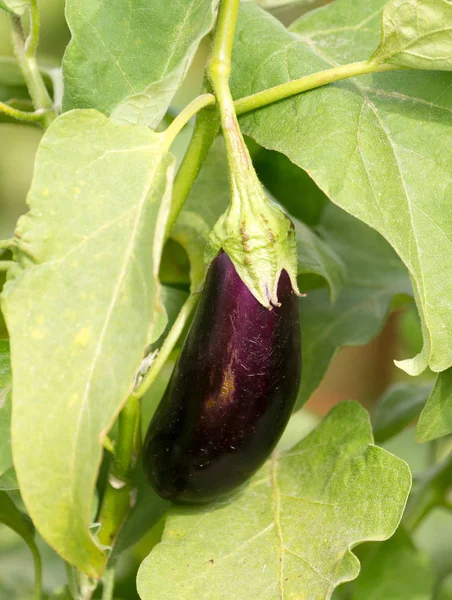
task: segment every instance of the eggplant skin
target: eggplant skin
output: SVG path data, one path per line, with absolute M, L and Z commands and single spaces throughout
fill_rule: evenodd
M 282 271 L 278 285 L 279 306 L 269 310 L 257 301 L 239 277 L 228 255 L 222 251 L 213 261 L 208 271 L 202 297 L 165 394 L 151 421 L 145 439 L 143 457 L 144 469 L 152 486 L 161 497 L 177 502 L 188 503 L 208 502 L 227 495 L 249 479 L 269 456 L 283 433 L 294 406 L 301 377 L 301 340 L 297 297 L 293 291 L 287 273 Z

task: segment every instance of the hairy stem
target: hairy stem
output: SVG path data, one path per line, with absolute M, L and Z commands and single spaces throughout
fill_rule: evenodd
M 186 301 L 180 311 L 173 325 L 159 351 L 155 359 L 134 394 L 137 398 L 141 398 L 151 386 L 167 360 L 179 338 L 187 322 L 195 308 L 199 300 L 199 294 L 192 294 Z
M 42 566 L 40 554 L 38 549 L 35 543 L 31 539 L 28 543 L 30 549 L 33 557 L 35 574 L 34 593 L 34 600 L 41 600 L 42 596 Z
M 9 270 L 15 263 L 14 261 L 0 260 L 0 272 L 4 272 Z
M 42 109 L 33 112 L 29 112 L 16 109 L 9 105 L 2 102 L 0 102 L 0 113 L 5 114 L 10 117 L 21 121 L 34 123 L 43 124 L 46 117 L 46 111 Z
M 109 567 L 105 572 L 102 578 L 103 585 L 102 598 L 101 600 L 113 600 L 114 594 L 115 573 L 115 569 L 113 567 Z
M 198 115 L 192 136 L 175 178 L 173 188 L 172 202 L 166 228 L 166 237 L 169 237 L 170 232 L 180 213 L 200 170 L 219 129 L 219 120 L 217 111 L 210 108 L 204 108 Z
M 0 241 L 0 250 L 5 250 L 9 249 L 13 246 L 13 242 L 14 242 L 13 238 L 9 238 L 11 239 L 1 240 Z
M 98 539 L 104 546 L 113 547 L 118 533 L 129 511 L 133 505 L 135 491 L 134 486 L 133 475 L 140 449 L 139 427 L 140 417 L 139 399 L 132 393 L 118 418 L 118 434 L 113 462 L 110 468 L 107 484 L 99 514 L 100 529 Z
M 214 103 L 214 96 L 211 94 L 202 94 L 196 98 L 191 102 L 178 114 L 167 128 L 164 133 L 168 140 L 168 146 L 173 142 L 177 135 L 189 121 L 194 116 L 203 108 Z
M 22 22 L 19 16 L 10 15 L 10 24 L 12 36 L 14 52 L 34 105 L 35 110 L 42 112 L 42 124 L 46 129 L 56 117 L 52 101 L 42 78 L 37 62 L 35 54 L 39 38 L 39 20 L 36 2 L 33 0 L 30 12 L 30 36 L 26 42 Z
M 400 70 L 405 68 L 392 65 L 382 64 L 366 60 L 354 63 L 347 64 L 322 71 L 273 87 L 235 101 L 236 114 L 240 115 L 265 106 L 300 93 L 307 91 L 341 80 L 356 76 L 386 71 Z

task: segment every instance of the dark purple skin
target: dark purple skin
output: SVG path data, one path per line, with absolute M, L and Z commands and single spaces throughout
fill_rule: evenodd
M 267 459 L 282 435 L 294 407 L 301 375 L 301 341 L 297 299 L 286 271 L 282 272 L 278 286 L 278 299 L 281 305 L 270 310 L 262 306 L 254 297 L 239 277 L 229 257 L 223 251 L 215 259 L 209 269 L 199 307 L 164 396 L 149 426 L 144 445 L 144 467 L 151 485 L 161 497 L 177 502 L 195 503 L 206 502 L 225 496 L 246 481 Z

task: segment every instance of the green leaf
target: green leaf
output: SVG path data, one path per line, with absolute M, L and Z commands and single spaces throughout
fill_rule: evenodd
M 446 70 L 452 70 L 452 4 L 445 0 L 394 0 L 386 5 L 383 11 L 382 29 L 380 45 L 371 58 L 372 61 L 387 63 L 415 69 Z
M 380 332 L 384 325 L 394 296 L 405 298 L 411 293 L 409 281 L 404 267 L 392 249 L 378 233 L 332 204 L 325 207 L 317 228 L 318 233 L 335 254 L 341 258 L 346 267 L 346 280 L 336 301 L 332 304 L 325 290 L 321 289 L 308 292 L 307 297 L 300 300 L 300 316 L 302 327 L 303 374 L 297 404 L 299 406 L 306 402 L 320 383 L 334 354 L 344 346 L 361 345 L 367 343 Z
M 346 278 L 346 269 L 344 263 L 332 248 L 326 243 L 313 231 L 303 223 L 299 221 L 294 221 L 297 238 L 297 243 L 299 263 L 298 271 L 301 291 L 307 290 L 303 283 L 303 275 L 313 274 L 317 275 L 327 282 L 329 289 L 331 301 L 334 302 L 337 298 Z
M 119 0 L 69 0 L 66 4 L 66 17 L 72 33 L 72 39 L 67 49 L 63 63 L 65 87 L 63 110 L 74 108 L 95 108 L 114 117 L 117 121 L 130 124 L 141 123 L 153 128 L 160 122 L 188 68 L 200 41 L 212 26 L 217 0 L 186 0 L 182 2 L 162 2 L 158 0 L 136 0 L 130 3 Z
M 31 542 L 34 546 L 34 529 L 29 519 L 18 510 L 15 505 L 6 492 L 0 490 L 0 523 L 4 524 L 13 530 L 24 539 L 24 540 L 29 546 Z
M 40 534 L 69 562 L 95 578 L 102 568 L 106 557 L 88 531 L 94 486 L 102 454 L 102 438 L 107 433 L 132 389 L 145 349 L 152 341 L 160 312 L 158 270 L 170 197 L 174 159 L 167 151 L 165 138 L 142 126 L 124 127 L 112 123 L 97 111 L 71 111 L 59 117 L 44 135 L 37 153 L 34 176 L 28 200 L 32 212 L 20 219 L 16 236 L 16 269 L 11 269 L 2 296 L 2 306 L 10 334 L 12 363 L 14 372 L 13 391 L 12 443 L 16 469 L 24 502 Z
M 30 0 L 0 0 L 0 7 L 10 13 L 17 15 L 22 15 L 30 6 Z
M 433 371 L 443 371 L 452 365 L 452 313 L 446 299 L 452 297 L 452 263 L 450 259 L 452 234 L 450 174 L 451 170 L 452 138 L 449 134 L 452 102 L 450 73 L 401 71 L 359 77 L 310 91 L 258 110 L 241 118 L 244 131 L 263 146 L 283 153 L 293 162 L 306 170 L 331 200 L 381 233 L 397 251 L 412 276 L 419 312 L 424 324 L 424 351 L 414 359 L 398 364 L 411 374 L 419 374 L 429 365 Z M 235 97 L 241 97 L 337 65 L 366 59 L 378 44 L 379 28 L 384 1 L 339 0 L 308 14 L 295 23 L 289 32 L 275 19 L 250 2 L 242 5 L 237 30 L 231 86 Z
M 438 374 L 433 389 L 421 414 L 417 425 L 416 436 L 417 441 L 422 443 L 427 442 L 452 433 L 452 368 Z
M 6 340 L 0 340 L 0 477 L 12 466 L 11 445 L 11 373 L 9 349 L 9 342 Z
M 264 185 L 275 198 L 287 209 L 289 213 L 309 226 L 313 227 L 319 223 L 323 209 L 330 201 L 304 170 L 296 166 L 284 155 L 273 151 L 269 151 L 259 147 L 259 151 L 253 155 L 253 163 L 260 178 Z
M 383 443 L 400 432 L 413 421 L 418 418 L 428 398 L 432 388 L 431 384 L 420 384 L 400 383 L 392 386 L 386 391 L 376 406 L 373 421 L 373 425 L 374 435 L 377 443 Z
M 19 486 L 17 480 L 17 478 L 14 467 L 10 467 L 7 471 L 0 476 L 0 490 L 5 491 L 9 491 L 18 490 Z
M 205 268 L 204 251 L 211 229 L 226 209 L 229 203 L 229 189 L 226 157 L 223 141 L 218 137 L 211 149 L 198 178 L 180 215 L 171 233 L 171 237 L 184 247 L 190 259 L 190 275 L 193 289 L 197 289 L 204 279 Z M 344 266 L 343 262 L 321 238 L 304 224 L 293 219 L 297 233 L 297 242 L 300 280 L 302 283 L 304 274 L 316 274 L 329 286 L 331 297 L 336 298 L 345 276 Z
M 400 520 L 410 487 L 411 478 L 407 464 L 372 444 L 372 435 L 367 412 L 354 401 L 338 404 L 312 433 L 287 453 L 277 454 L 256 474 L 247 487 L 230 500 L 202 506 L 174 507 L 169 514 L 162 540 L 141 565 L 137 580 L 138 590 L 142 600 L 160 599 L 187 600 L 211 597 L 220 600 L 308 598 L 312 600 L 328 599 L 338 583 L 354 579 L 359 574 L 359 562 L 350 549 L 363 541 L 387 539 L 393 534 Z
M 432 600 L 434 577 L 427 556 L 416 548 L 408 535 L 403 529 L 399 529 L 391 539 L 376 547 L 370 558 L 363 562 L 362 570 L 353 588 L 351 600 Z

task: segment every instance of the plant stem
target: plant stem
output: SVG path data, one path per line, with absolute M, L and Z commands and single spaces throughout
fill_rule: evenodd
M 45 117 L 47 111 L 41 109 L 33 112 L 22 111 L 14 108 L 11 106 L 0 101 L 0 112 L 12 118 L 26 122 L 30 122 L 42 124 Z
M 13 238 L 9 238 L 11 239 L 1 240 L 0 241 L 0 250 L 5 250 L 9 249 L 13 246 L 13 242 L 14 242 Z
M 15 263 L 14 261 L 0 260 L 0 272 L 4 272 L 9 270 Z
M 31 551 L 33 557 L 35 573 L 34 596 L 34 600 L 41 600 L 42 596 L 42 566 L 40 554 L 38 549 L 33 540 L 29 540 L 28 545 Z
M 140 448 L 139 426 L 140 414 L 139 400 L 135 394 L 131 394 L 118 418 L 118 434 L 113 461 L 109 473 L 108 480 L 99 515 L 99 520 L 101 527 L 99 533 L 99 541 L 104 545 L 110 547 L 114 545 L 115 539 L 134 501 L 134 488 L 133 475 Z
M 102 578 L 103 585 L 102 598 L 101 600 L 113 600 L 114 592 L 115 574 L 115 570 L 112 566 L 106 569 L 106 570 Z
M 361 75 L 387 71 L 400 70 L 405 68 L 387 64 L 381 64 L 366 60 L 354 63 L 343 65 L 322 71 L 270 88 L 235 101 L 236 114 L 240 115 L 265 106 L 300 93 L 314 89 L 344 79 Z
M 39 19 L 35 0 L 33 0 L 32 7 L 30 13 L 30 37 L 26 43 L 23 28 L 20 17 L 14 15 L 10 15 L 10 22 L 14 51 L 17 60 L 34 105 L 36 111 L 42 111 L 42 124 L 46 129 L 56 117 L 52 102 L 43 80 L 37 63 L 35 54 L 39 36 Z
M 67 562 L 65 562 L 66 575 L 68 588 L 71 595 L 74 600 L 77 600 L 80 596 L 79 588 L 75 568 Z
M 30 0 L 29 17 L 30 15 L 30 32 L 25 44 L 25 54 L 29 57 L 35 57 L 39 41 L 40 26 L 38 6 L 37 5 L 37 0 Z
M 411 532 L 415 530 L 425 517 L 436 507 L 447 505 L 446 494 L 452 483 L 452 452 L 443 462 L 431 468 L 424 474 L 418 483 L 418 486 L 410 498 L 403 518 L 403 522 L 407 530 Z
M 190 120 L 194 116 L 204 107 L 214 104 L 215 100 L 213 94 L 202 94 L 196 98 L 191 102 L 178 114 L 167 128 L 164 133 L 168 140 L 168 147 L 173 142 L 177 135 L 185 126 Z
M 166 236 L 168 236 L 185 202 L 218 131 L 218 112 L 211 110 L 216 104 L 215 96 L 208 94 L 199 97 L 205 97 L 206 103 L 203 110 L 199 112 L 193 134 L 174 181 L 173 192 L 173 198 L 167 225 Z M 234 101 L 236 115 L 240 115 L 268 105 L 291 96 L 351 77 L 372 73 L 401 69 L 402 67 L 374 63 L 366 61 L 362 61 L 333 68 L 300 78 L 268 89 Z M 221 55 L 226 54 L 222 49 Z M 229 40 L 225 47 L 229 45 Z
M 196 307 L 199 300 L 199 294 L 191 294 L 186 301 L 180 311 L 173 325 L 159 351 L 155 359 L 134 394 L 135 398 L 141 398 L 151 386 L 154 381 L 167 360 L 179 338 L 190 316 Z
M 166 237 L 168 238 L 171 230 L 175 223 L 194 183 L 219 129 L 219 119 L 217 111 L 210 108 L 204 108 L 198 115 L 192 136 L 175 178 L 173 186 L 173 193 L 171 206 L 166 228 Z

